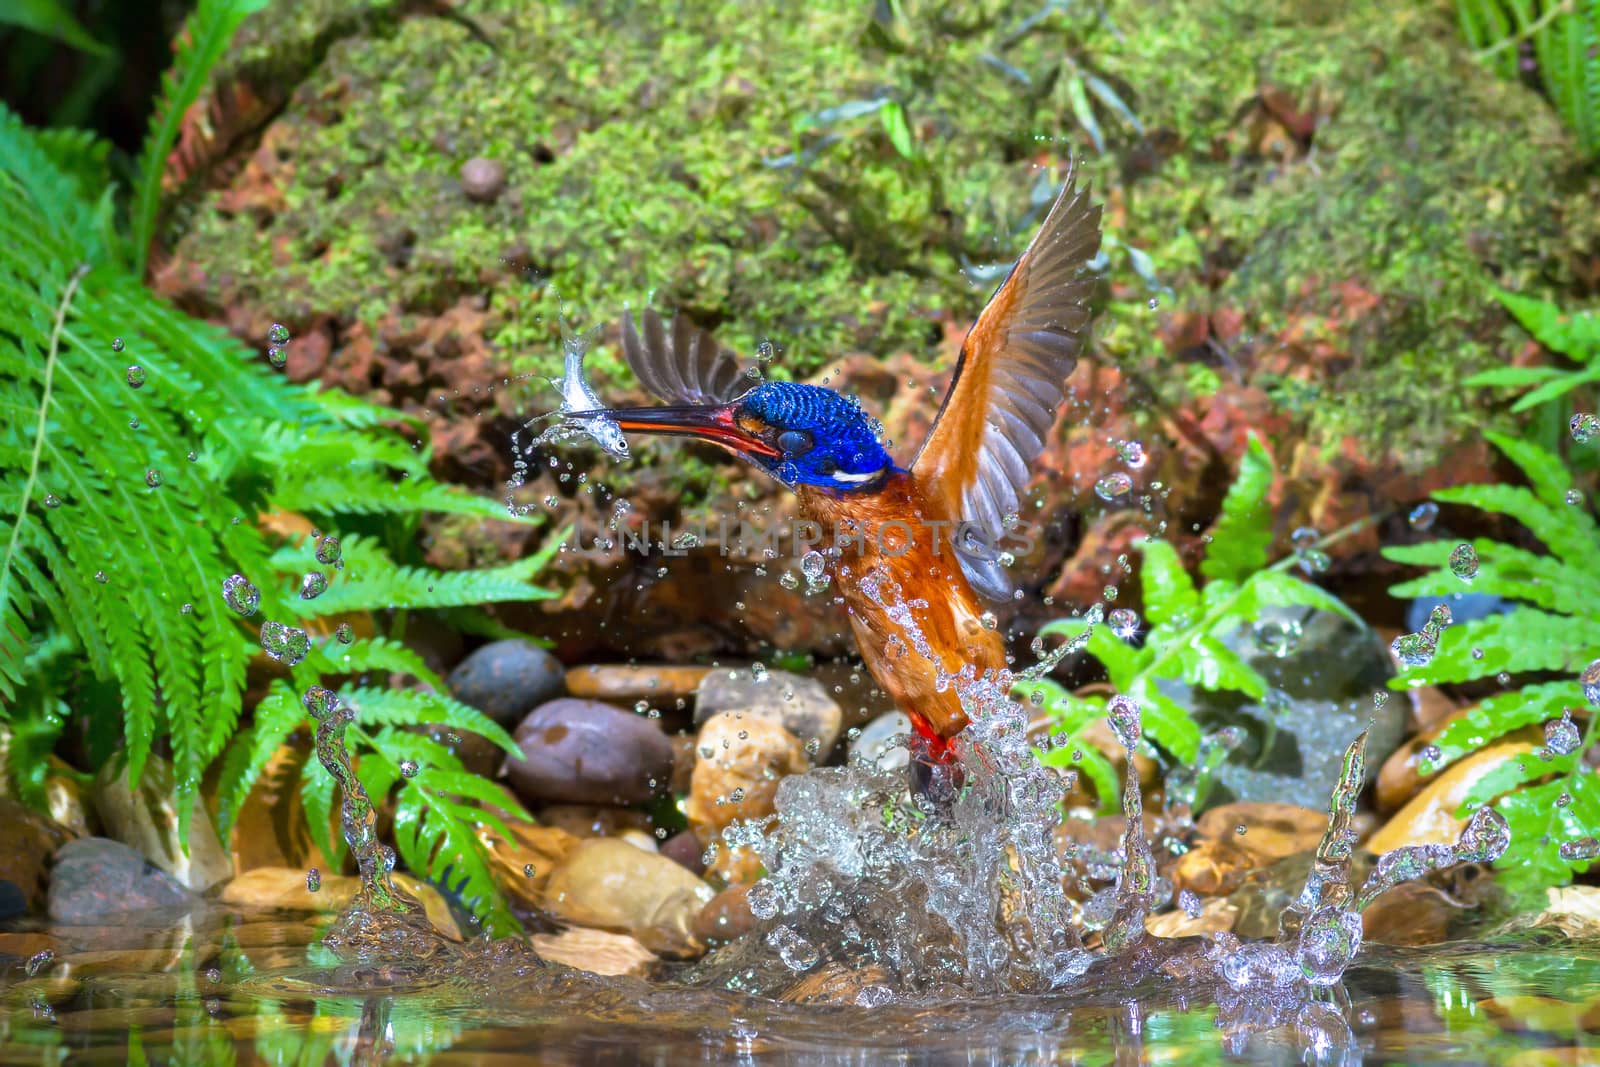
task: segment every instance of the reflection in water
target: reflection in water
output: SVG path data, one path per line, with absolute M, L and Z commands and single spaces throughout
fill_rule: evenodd
M 454 961 L 422 969 L 342 964 L 314 945 L 326 922 L 286 922 L 264 914 L 211 910 L 171 928 L 87 927 L 0 935 L 0 1046 L 6 1062 L 257 1062 L 291 1064 L 406 1062 L 480 1063 L 525 1056 L 542 1063 L 751 1062 L 770 1055 L 806 1064 L 917 1063 L 921 1064 L 1136 1063 L 1148 1053 L 1168 1062 L 1351 1063 L 1367 1061 L 1582 1062 L 1539 1051 L 1583 1045 L 1600 1013 L 1600 947 L 1542 933 L 1420 950 L 1370 949 L 1330 994 L 1266 1030 L 1207 983 L 1169 978 L 1202 950 L 1198 938 L 1150 942 L 1144 976 L 1109 967 L 1092 986 L 1069 995 L 1010 994 L 953 999 L 909 996 L 870 1009 L 766 999 L 720 990 L 593 976 L 474 945 Z M 31 978 L 25 974 L 27 957 L 49 948 L 56 957 Z

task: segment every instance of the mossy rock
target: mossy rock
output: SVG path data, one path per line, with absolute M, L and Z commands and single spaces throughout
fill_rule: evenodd
M 578 328 L 613 321 L 627 304 L 685 308 L 744 352 L 768 336 L 780 349 L 779 373 L 807 377 L 849 352 L 948 359 L 945 329 L 968 321 L 1032 229 L 1067 156 L 1075 151 L 1108 204 L 1106 283 L 1095 357 L 1130 368 L 1167 404 L 1191 403 L 1232 373 L 1266 386 L 1314 439 L 1332 443 L 1349 432 L 1401 465 L 1423 465 L 1481 422 L 1488 399 L 1459 385 L 1468 374 L 1508 357 L 1515 334 L 1485 297 L 1490 283 L 1568 297 L 1581 290 L 1572 262 L 1596 254 L 1596 189 L 1550 109 L 1527 89 L 1495 80 L 1461 45 L 1446 5 L 1260 0 L 1084 4 L 1034 20 L 1037 3 L 897 4 L 883 22 L 856 0 L 803 5 L 465 2 L 448 18 L 403 6 L 358 19 L 357 4 L 305 0 L 253 23 L 233 76 L 304 72 L 250 163 L 179 213 L 171 292 L 230 320 L 334 321 L 333 349 L 355 328 L 380 335 L 476 299 L 495 372 L 559 373 L 558 309 Z M 487 204 L 464 194 L 459 171 L 474 156 L 503 164 L 505 188 Z M 426 366 L 394 386 L 418 407 L 451 378 Z M 1202 347 L 1173 339 L 1185 315 L 1233 324 Z M 1105 143 L 1092 146 L 1085 111 Z M 602 346 L 596 369 L 616 369 Z

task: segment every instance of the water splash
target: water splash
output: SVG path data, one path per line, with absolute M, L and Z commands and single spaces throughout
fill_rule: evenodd
M 533 441 L 531 445 L 570 440 L 584 435 L 613 457 L 624 459 L 629 456 L 629 449 L 620 427 L 613 419 L 603 414 L 585 414 L 582 418 L 571 417 L 577 414 L 598 412 L 608 407 L 598 396 L 585 376 L 583 363 L 593 335 L 575 335 L 563 329 L 563 377 L 555 382 L 561 393 L 562 401 L 557 413 L 559 420 Z

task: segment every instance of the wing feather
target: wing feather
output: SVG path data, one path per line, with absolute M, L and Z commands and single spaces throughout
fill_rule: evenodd
M 911 469 L 928 493 L 939 495 L 952 515 L 985 528 L 996 543 L 1004 534 L 1002 520 L 1019 511 L 1019 502 L 1064 397 L 1065 384 L 1087 339 L 1093 279 L 1080 275 L 1100 247 L 1100 207 L 1091 203 L 1087 189 L 1077 189 L 1075 167 L 1038 233 L 986 305 L 968 335 L 941 410 Z
M 621 325 L 623 358 L 643 386 L 666 404 L 719 404 L 731 401 L 755 384 L 732 353 L 719 347 L 710 332 L 697 328 L 686 315 L 675 313 L 669 330 L 654 308 L 645 308 L 640 328 L 636 328 L 632 314 L 624 314 Z

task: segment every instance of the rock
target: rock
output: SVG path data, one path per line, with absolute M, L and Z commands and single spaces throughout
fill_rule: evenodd
M 692 697 L 712 668 L 706 667 L 666 665 L 590 665 L 568 671 L 566 682 L 568 692 L 575 697 L 631 703 L 641 699 L 658 705 Z
M 1430 745 L 1451 725 L 1468 715 L 1472 709 L 1464 708 L 1455 711 L 1443 720 L 1413 737 L 1394 751 L 1381 767 L 1377 778 L 1375 796 L 1377 810 L 1385 815 L 1395 812 L 1423 788 L 1427 780 L 1422 771 L 1422 750 Z M 1503 739 L 1538 744 L 1543 742 L 1542 727 L 1535 725 L 1504 735 Z M 1437 774 L 1444 768 L 1435 766 L 1431 773 Z
M 221 902 L 234 906 L 309 912 L 330 912 L 342 910 L 354 900 L 360 888 L 359 877 L 323 874 L 316 893 L 308 889 L 306 868 L 261 867 L 247 872 L 228 883 L 221 893 Z M 463 940 L 447 903 L 436 887 L 405 874 L 393 872 L 390 877 L 395 887 L 417 900 L 422 906 L 427 919 L 438 932 L 455 941 Z
M 852 763 L 858 760 L 866 761 L 881 770 L 890 770 L 907 766 L 910 757 L 907 743 L 911 730 L 910 718 L 900 711 L 893 711 L 876 717 L 865 725 L 849 746 L 849 756 Z
M 1404 882 L 1378 896 L 1362 913 L 1363 932 L 1366 941 L 1401 946 L 1420 946 L 1440 943 L 1448 939 L 1452 918 L 1467 911 L 1466 906 L 1427 882 Z
M 723 830 L 736 821 L 759 820 L 773 814 L 775 793 L 783 777 L 808 770 L 808 764 L 798 739 L 772 718 L 736 711 L 717 713 L 703 724 L 698 736 L 696 765 L 685 810 L 691 828 L 702 842 L 719 842 L 712 870 L 731 880 L 744 880 L 756 875 L 759 866 L 744 848 L 730 849 L 719 841 Z
M 48 873 L 51 856 L 73 836 L 63 827 L 15 800 L 0 797 L 0 920 L 42 909 L 46 902 L 49 878 Z
M 235 876 L 260 867 L 318 868 L 326 871 L 330 866 L 310 834 L 299 787 L 301 769 L 312 754 L 306 749 L 285 743 L 273 753 L 235 815 L 228 842 Z
M 659 853 L 659 841 L 653 834 L 639 829 L 624 829 L 615 839 L 624 842 L 649 853 Z
M 504 821 L 512 836 L 505 840 L 484 823 L 478 825 L 476 833 L 487 854 L 498 884 L 508 896 L 529 908 L 539 908 L 542 892 L 551 874 L 579 843 L 580 838 L 562 829 L 547 825 L 539 825 L 519 819 L 508 818 Z
M 544 909 L 567 922 L 630 934 L 652 950 L 664 955 L 686 957 L 701 954 L 705 946 L 693 933 L 693 919 L 714 894 L 710 886 L 669 859 L 615 839 L 603 838 L 582 841 L 552 874 L 542 895 Z
M 535 952 L 544 959 L 602 976 L 625 976 L 645 978 L 654 970 L 660 959 L 636 939 L 628 935 L 595 929 L 578 927 L 565 930 L 557 934 L 541 934 L 533 936 L 530 941 Z
M 1257 619 L 1220 638 L 1223 644 L 1243 657 L 1270 685 L 1268 700 L 1254 701 L 1240 694 L 1195 690 L 1180 681 L 1160 681 L 1160 691 L 1190 709 L 1205 731 L 1234 725 L 1245 728 L 1246 740 L 1217 773 L 1217 799 L 1285 802 L 1312 809 L 1324 808 L 1336 782 L 1344 750 L 1357 733 L 1369 727 L 1367 761 L 1369 777 L 1401 742 L 1407 726 L 1408 703 L 1395 698 L 1375 707 L 1372 694 L 1385 690 L 1393 670 L 1388 648 L 1372 630 L 1336 614 L 1304 608 L 1262 607 Z
M 1203 841 L 1176 859 L 1165 872 L 1177 889 L 1186 889 L 1203 896 L 1223 896 L 1238 889 L 1252 869 L 1254 861 L 1250 853 L 1231 840 L 1221 839 Z
M 461 188 L 468 198 L 480 203 L 491 203 L 497 199 L 505 188 L 507 176 L 504 164 L 496 160 L 475 157 L 465 161 L 460 170 Z
M 776 719 L 799 740 L 816 763 L 826 760 L 838 738 L 843 718 L 842 709 L 829 695 L 821 683 L 813 679 L 781 670 L 769 670 L 760 675 L 750 669 L 717 669 L 706 675 L 697 692 L 694 721 L 698 726 L 720 712 L 741 711 Z
M 665 792 L 672 779 L 673 744 L 652 720 L 595 701 L 565 698 L 542 705 L 524 719 L 514 734 L 523 757 L 507 761 L 507 775 L 518 793 L 526 800 L 624 805 L 639 803 Z
M 448 674 L 447 683 L 450 692 L 457 699 L 483 712 L 500 725 L 510 727 L 539 706 L 561 695 L 565 685 L 565 668 L 550 652 L 529 640 L 509 639 L 492 642 L 473 651 Z
M 128 845 L 105 838 L 82 838 L 67 842 L 57 851 L 48 894 L 48 913 L 55 922 L 70 924 L 96 923 L 110 915 L 158 909 L 187 908 L 194 899 L 182 884 Z
M 1237 915 L 1237 907 L 1228 901 L 1221 899 L 1212 899 L 1203 903 L 1200 916 L 1192 917 L 1180 909 L 1146 917 L 1145 924 L 1147 931 L 1154 936 L 1165 938 L 1174 938 L 1232 931 Z
M 694 920 L 693 930 L 697 936 L 706 941 L 729 941 L 742 936 L 755 928 L 757 921 L 749 906 L 748 895 L 752 883 L 733 885 L 719 892 L 703 907 Z
M 670 836 L 660 847 L 661 854 L 678 863 L 686 869 L 698 876 L 705 873 L 704 846 L 692 831 L 686 830 Z
M 1404 845 L 1423 844 L 1454 844 L 1467 822 L 1456 815 L 1467 794 L 1482 777 L 1508 761 L 1521 758 L 1533 759 L 1534 745 L 1525 741 L 1509 742 L 1503 741 L 1456 762 L 1430 782 L 1365 843 L 1366 849 L 1377 855 Z
M 1574 885 L 1563 887 L 1550 887 L 1546 889 L 1547 903 L 1542 911 L 1517 916 L 1505 925 L 1505 929 L 1515 931 L 1548 927 L 1556 929 L 1572 940 L 1591 940 L 1600 938 L 1600 887 Z
M 130 785 L 126 761 L 111 760 L 102 768 L 94 783 L 95 803 L 107 836 L 134 848 L 187 889 L 200 893 L 233 876 L 233 860 L 224 850 L 198 790 L 194 795 L 187 836 L 180 836 L 179 814 L 174 805 L 175 787 L 172 766 L 165 760 L 153 755 L 148 757 L 138 787 Z
M 1328 813 L 1294 805 L 1265 802 L 1236 802 L 1209 809 L 1201 815 L 1197 823 L 1200 833 L 1213 840 L 1231 842 L 1255 858 L 1258 865 L 1275 861 L 1294 854 L 1315 849 L 1327 827 Z M 1240 826 L 1246 831 L 1242 834 L 1238 832 Z
M 648 814 L 624 808 L 594 805 L 545 805 L 538 813 L 541 825 L 562 830 L 578 838 L 614 837 L 629 829 L 649 830 L 651 824 Z

